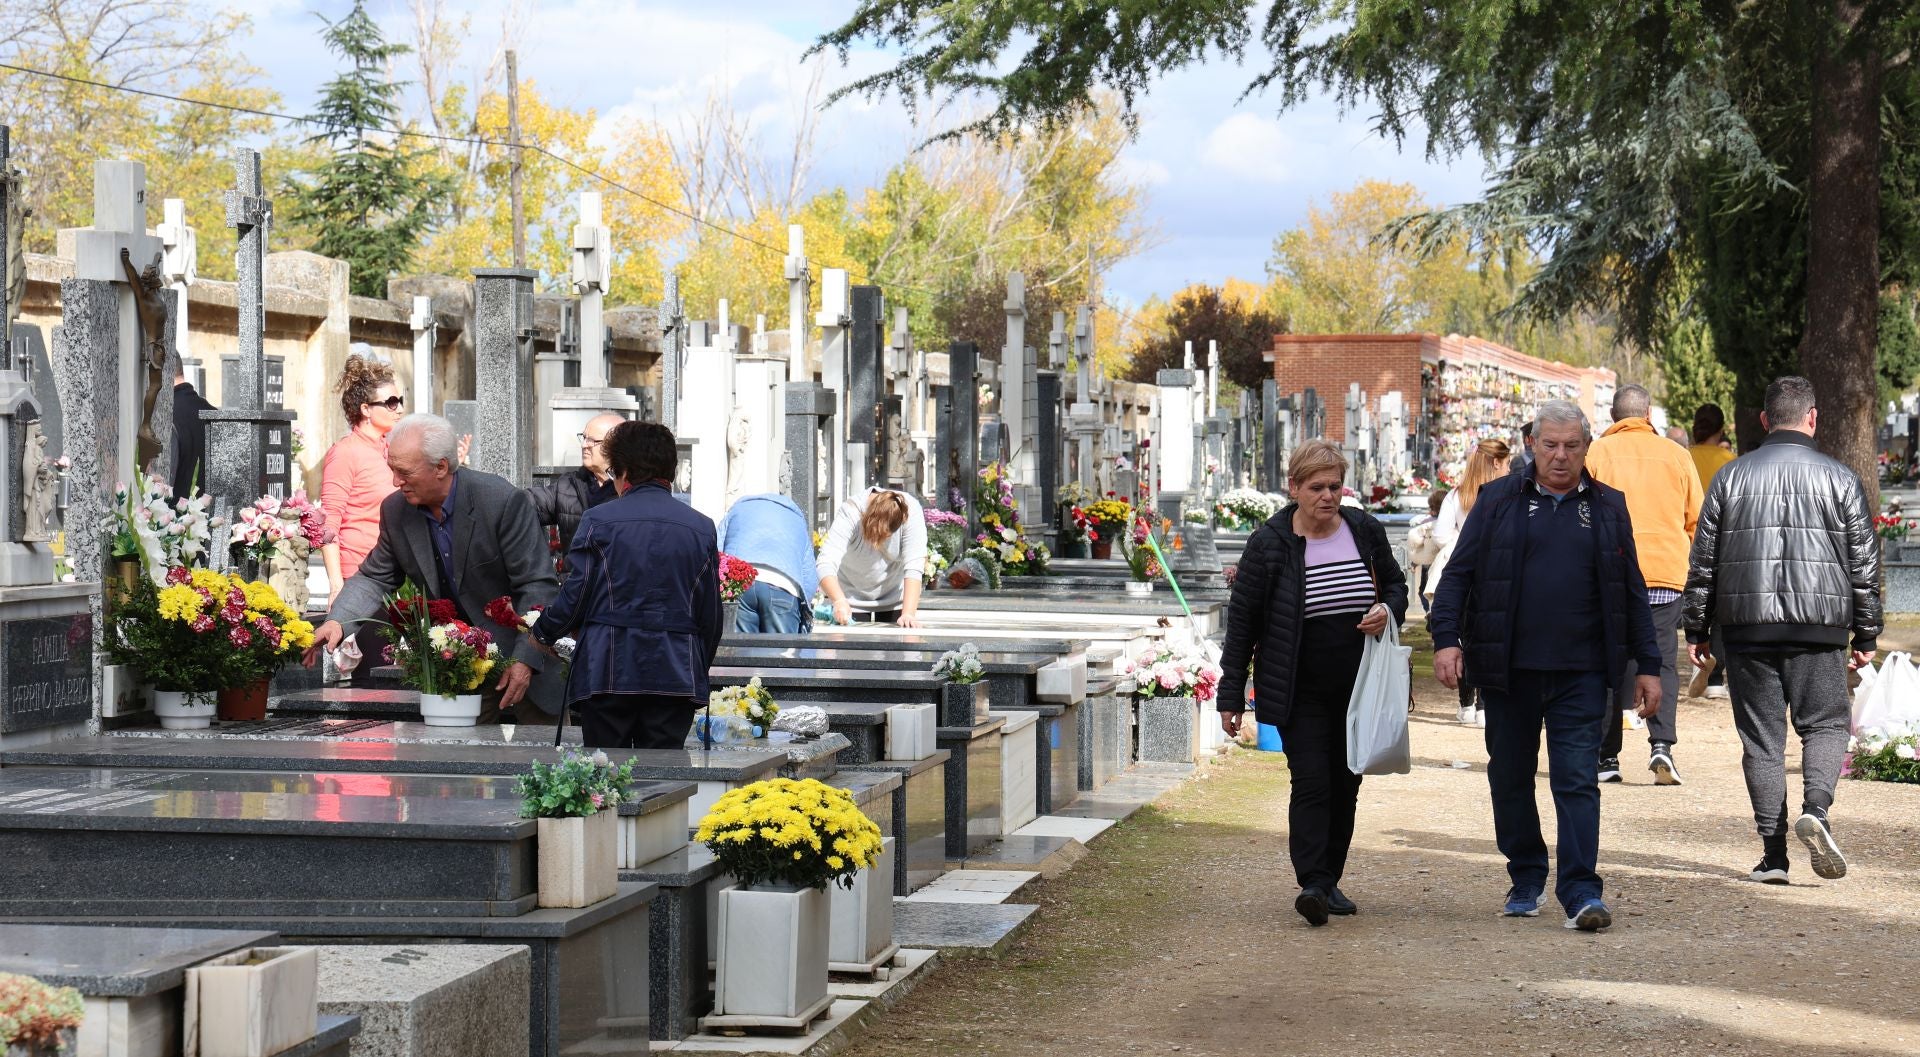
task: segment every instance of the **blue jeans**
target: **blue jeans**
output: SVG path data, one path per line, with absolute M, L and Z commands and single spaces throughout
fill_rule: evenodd
M 811 611 L 800 598 L 769 584 L 755 582 L 741 597 L 734 630 L 742 633 L 799 634 L 809 632 L 811 627 Z
M 1544 892 L 1549 866 L 1534 791 L 1541 731 L 1545 728 L 1551 787 L 1558 825 L 1556 897 L 1570 915 L 1584 902 L 1602 896 L 1603 884 L 1596 871 L 1600 810 L 1597 764 L 1604 720 L 1613 704 L 1603 673 L 1514 670 L 1506 692 L 1482 688 L 1487 718 L 1485 737 L 1489 757 L 1488 772 L 1498 848 L 1506 858 L 1513 887 L 1528 892 Z

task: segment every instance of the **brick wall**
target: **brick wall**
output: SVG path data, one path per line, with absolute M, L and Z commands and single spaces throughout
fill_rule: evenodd
M 1401 391 L 1410 409 L 1420 405 L 1422 343 L 1435 340 L 1430 334 L 1381 334 L 1377 335 L 1284 335 L 1276 337 L 1273 355 L 1274 376 L 1282 397 L 1313 387 L 1325 407 L 1325 437 L 1337 443 L 1345 441 L 1345 401 L 1350 385 L 1357 381 L 1375 407 L 1379 398 L 1390 391 Z

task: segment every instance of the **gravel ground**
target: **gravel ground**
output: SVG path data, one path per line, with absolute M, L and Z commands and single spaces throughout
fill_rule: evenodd
M 1837 883 L 1816 879 L 1796 841 L 1791 887 L 1763 887 L 1744 879 L 1759 852 L 1739 771 L 1739 748 L 1724 702 L 1683 701 L 1678 751 L 1685 787 L 1654 788 L 1644 767 L 1644 734 L 1628 732 L 1627 784 L 1605 787 L 1601 865 L 1616 926 L 1595 936 L 1565 930 L 1551 907 L 1538 919 L 1503 919 L 1496 914 L 1508 881 L 1493 842 L 1480 733 L 1452 723 L 1453 701 L 1417 658 L 1413 773 L 1366 780 L 1345 891 L 1361 905 L 1360 915 L 1311 930 L 1291 910 L 1296 888 L 1285 854 L 1286 769 L 1283 755 L 1235 751 L 1192 783 L 1103 836 L 1075 870 L 1039 888 L 1037 922 L 1002 959 L 951 961 L 844 1053 L 864 1057 L 955 1055 L 1420 1055 L 1787 1055 L 1920 1054 L 1920 787 L 1843 782 L 1834 827 L 1853 869 Z M 1553 817 L 1542 774 L 1539 791 L 1550 844 Z

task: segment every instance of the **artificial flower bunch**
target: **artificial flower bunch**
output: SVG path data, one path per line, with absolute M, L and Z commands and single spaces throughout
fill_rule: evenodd
M 139 559 L 151 580 L 157 585 L 171 567 L 201 564 L 207 557 L 212 531 L 220 522 L 207 514 L 212 498 L 201 492 L 187 498 L 174 498 L 168 484 L 157 476 L 142 474 L 135 489 L 122 484 L 116 489 L 114 511 L 102 522 L 101 529 L 112 536 L 111 555 L 116 560 Z
M 1139 582 L 1151 582 L 1158 579 L 1164 572 L 1153 544 L 1152 530 L 1147 518 L 1141 515 L 1135 518 L 1122 540 L 1125 556 L 1132 580 Z
M 1876 533 L 1882 540 L 1902 540 L 1909 534 L 1911 523 L 1896 515 L 1883 515 L 1875 515 L 1874 524 Z
M 979 513 L 979 520 L 982 525 L 992 527 L 1013 527 L 1019 524 L 1017 504 L 1012 476 L 1003 463 L 995 461 L 979 470 L 979 479 L 975 494 L 975 508 Z
M 406 581 L 387 601 L 388 620 L 383 623 L 388 644 L 385 660 L 401 668 L 403 684 L 424 694 L 454 696 L 477 691 L 498 660 L 500 650 L 489 632 L 460 620 L 451 600 L 426 598 L 411 581 Z
M 850 793 L 812 779 L 797 780 L 781 778 L 758 781 L 724 794 L 700 822 L 694 838 L 710 847 L 722 871 L 748 886 L 777 884 L 821 890 L 834 883 L 850 889 L 855 873 L 871 866 L 884 847 L 881 829 L 861 812 Z
M 758 571 L 751 563 L 731 555 L 720 552 L 718 569 L 722 602 L 737 602 L 757 580 Z
M 764 686 L 760 677 L 755 676 L 745 685 L 711 690 L 709 696 L 709 712 L 711 716 L 738 718 L 754 725 L 770 728 L 780 709 L 771 692 Z
M 968 519 L 963 515 L 927 507 L 923 513 L 926 529 L 930 571 L 932 566 L 931 558 L 937 554 L 943 561 L 943 567 L 953 564 L 968 547 Z
M 536 605 L 523 615 L 518 612 L 510 596 L 500 596 L 487 603 L 483 608 L 483 615 L 497 624 L 524 634 L 529 633 L 544 611 L 545 607 Z M 554 655 L 569 669 L 577 644 L 575 637 L 567 636 L 556 640 L 550 645 Z
M 1122 500 L 1110 497 L 1099 500 L 1084 508 L 1085 520 L 1093 536 L 1103 539 L 1112 539 L 1121 533 L 1133 519 L 1133 510 L 1130 504 Z
M 976 538 L 977 549 L 989 549 L 999 558 L 1003 572 L 1007 575 L 1045 575 L 1051 556 L 1044 545 L 1028 538 L 1019 528 L 1003 526 L 991 526 Z
M 319 504 L 308 499 L 304 492 L 296 491 L 291 497 L 281 500 L 269 495 L 260 497 L 236 514 L 230 545 L 232 549 L 263 563 L 270 561 L 278 552 L 296 560 L 304 560 L 312 551 L 332 541 L 332 535 L 327 528 L 325 513 Z
M 977 645 L 968 641 L 957 650 L 945 652 L 933 666 L 930 673 L 958 684 L 970 684 L 980 682 L 986 675 Z
M 1843 771 L 1844 776 L 1858 779 L 1920 784 L 1920 727 L 1896 721 L 1883 728 L 1875 727 L 1865 728 L 1849 738 L 1848 755 Z
M 314 645 L 313 626 L 288 607 L 268 584 L 210 570 L 174 566 L 165 571 L 161 585 L 143 577 L 117 613 L 107 647 L 115 663 L 135 665 L 155 688 L 177 692 L 201 692 L 247 685 L 272 674 L 297 651 Z
M 924 586 L 933 587 L 938 586 L 951 564 L 948 558 L 939 551 L 930 547 L 927 554 L 922 576 Z
M 1135 679 L 1138 695 L 1144 697 L 1192 697 L 1202 702 L 1210 701 L 1215 697 L 1221 674 L 1221 669 L 1197 650 L 1190 648 L 1178 650 L 1163 645 L 1148 649 L 1122 663 L 1121 674 Z
M 625 799 L 632 783 L 633 760 L 629 759 L 616 768 L 604 751 L 595 750 L 590 755 L 568 747 L 561 750 L 561 760 L 552 764 L 533 762 L 529 772 L 516 778 L 515 791 L 522 799 L 520 815 L 526 818 L 556 818 L 587 817 L 604 810 L 616 809 Z
M 1235 488 L 1225 493 L 1217 505 L 1217 512 L 1223 525 L 1242 531 L 1250 531 L 1267 521 L 1285 505 L 1284 497 L 1263 492 L 1249 488 Z

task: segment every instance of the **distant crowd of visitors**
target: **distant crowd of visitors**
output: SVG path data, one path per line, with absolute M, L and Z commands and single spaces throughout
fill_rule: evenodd
M 1872 660 L 1881 628 L 1880 552 L 1863 486 L 1851 469 L 1816 450 L 1817 407 L 1810 382 L 1785 376 L 1767 388 L 1759 447 L 1738 459 L 1726 446 L 1724 413 L 1712 404 L 1698 409 L 1689 445 L 1655 431 L 1645 388 L 1624 385 L 1615 394 L 1612 426 L 1597 440 L 1583 412 L 1562 400 L 1540 406 L 1516 453 L 1503 439 L 1485 439 L 1472 451 L 1458 488 L 1432 499 L 1429 519 L 1408 536 L 1428 612 L 1437 679 L 1460 692 L 1459 721 L 1484 728 L 1496 842 L 1508 865 L 1503 915 L 1537 917 L 1546 897 L 1550 862 L 1535 801 L 1535 777 L 1543 732 L 1559 834 L 1554 892 L 1568 928 L 1598 932 L 1613 921 L 1598 870 L 1601 782 L 1621 782 L 1622 710 L 1645 720 L 1653 782 L 1683 785 L 1677 759 L 1678 637 L 1683 628 L 1698 694 L 1731 700 L 1762 857 L 1748 875 L 1761 883 L 1787 883 L 1789 832 L 1806 847 L 1815 874 L 1838 879 L 1848 870 L 1829 819 L 1849 733 L 1848 671 Z M 1292 502 L 1251 535 L 1229 601 L 1219 702 L 1224 729 L 1237 733 L 1248 709 L 1281 731 L 1292 779 L 1289 842 L 1298 885 L 1295 909 L 1314 926 L 1358 909 L 1341 889 L 1361 779 L 1347 769 L 1345 716 L 1365 637 L 1404 619 L 1409 585 L 1376 518 L 1338 502 L 1347 466 L 1338 448 L 1315 440 L 1295 450 L 1288 469 Z M 1802 743 L 1801 808 L 1789 815 L 1784 757 L 1789 721 Z

